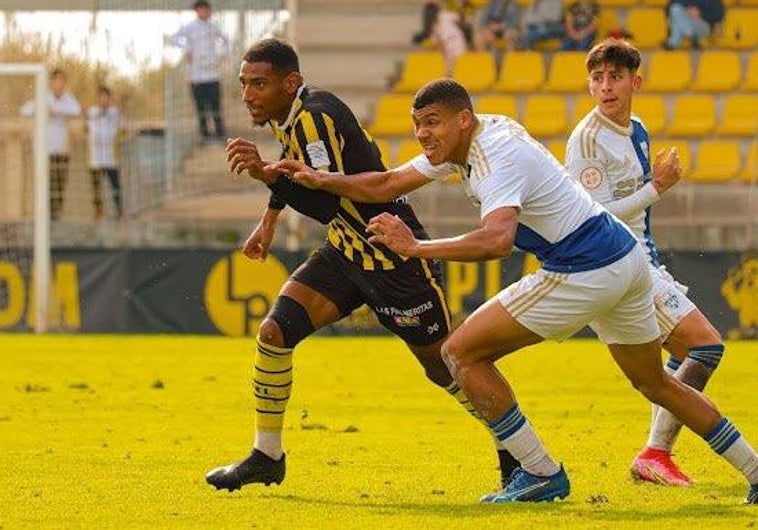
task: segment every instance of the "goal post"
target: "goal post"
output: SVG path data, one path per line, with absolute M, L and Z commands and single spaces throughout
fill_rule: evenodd
M 24 215 L 23 208 L 19 208 L 14 219 L 6 212 L 0 211 L 0 225 L 14 221 L 23 227 L 18 230 L 3 230 L 1 234 L 6 234 L 5 240 L 0 239 L 0 247 L 8 247 L 5 253 L 11 257 L 14 246 L 20 254 L 21 249 L 31 247 L 32 262 L 30 268 L 20 267 L 24 272 L 31 275 L 28 279 L 35 287 L 26 291 L 35 298 L 25 301 L 34 308 L 33 316 L 27 309 L 26 314 L 32 317 L 34 332 L 43 333 L 48 329 L 51 264 L 49 166 L 47 130 L 48 115 L 47 110 L 48 72 L 44 64 L 16 63 L 0 63 L 0 77 L 7 79 L 9 76 L 32 78 L 34 87 L 33 97 L 34 101 L 31 160 L 33 189 L 33 204 L 31 216 Z M 32 223 L 33 231 L 32 240 L 10 241 L 13 233 L 24 233 L 23 225 Z M 4 193 L 11 194 L 15 193 L 23 194 L 22 189 L 5 189 Z M 8 287 L 6 286 L 5 304 L 10 304 Z M 0 174 L 0 180 L 12 180 L 6 175 Z M 13 131 L 5 133 L 12 135 Z M 18 198 L 19 204 L 23 200 Z

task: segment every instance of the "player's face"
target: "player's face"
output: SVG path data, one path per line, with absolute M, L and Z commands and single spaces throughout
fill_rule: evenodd
M 431 164 L 436 165 L 446 162 L 464 163 L 467 156 L 468 147 L 464 133 L 471 122 L 471 112 L 467 110 L 457 111 L 450 109 L 439 103 L 434 103 L 420 109 L 413 109 L 413 118 L 415 129 L 415 134 L 422 147 L 424 153 Z
M 589 74 L 589 85 L 590 93 L 595 100 L 601 113 L 605 116 L 621 126 L 628 126 L 630 121 L 632 98 L 633 94 L 641 84 L 641 76 L 625 67 L 610 64 L 606 63 L 595 68 Z
M 239 79 L 242 98 L 253 121 L 258 125 L 262 125 L 274 119 L 280 123 L 284 121 L 289 113 L 291 106 L 302 80 L 299 74 L 293 73 L 283 76 L 274 70 L 270 63 L 260 62 L 250 63 L 243 61 L 240 68 Z
M 67 77 L 63 74 L 57 74 L 51 78 L 50 87 L 51 90 L 56 97 L 60 97 L 65 91 L 67 84 Z

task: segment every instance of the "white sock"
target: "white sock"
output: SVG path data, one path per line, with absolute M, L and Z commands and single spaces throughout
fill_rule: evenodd
M 280 431 L 275 432 L 263 431 L 256 431 L 255 438 L 254 448 L 264 453 L 271 458 L 275 460 L 280 460 L 283 454 L 282 441 L 282 435 Z
M 661 446 L 662 442 L 659 438 L 656 429 L 656 420 L 660 411 L 666 409 L 662 409 L 658 404 L 652 403 L 652 414 L 649 437 L 647 442 L 647 446 L 670 451 L 670 447 L 666 448 Z M 674 374 L 681 364 L 681 361 L 670 355 L 668 360 L 664 366 L 664 371 L 670 375 Z
M 713 450 L 731 464 L 745 476 L 750 484 L 758 484 L 758 456 L 755 451 L 728 419 L 722 418 L 715 428 L 703 437 L 709 444 Z
M 542 476 L 548 476 L 553 475 L 561 469 L 551 458 L 530 424 L 520 410 L 517 405 L 513 405 L 500 419 L 490 422 L 490 426 L 496 434 L 502 445 L 506 449 L 519 461 L 522 468 L 533 475 Z

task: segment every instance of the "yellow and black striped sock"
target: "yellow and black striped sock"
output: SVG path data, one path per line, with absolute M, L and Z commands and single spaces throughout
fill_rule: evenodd
M 473 417 L 487 425 L 487 422 L 483 421 L 480 415 L 473 406 L 456 381 L 452 381 L 445 389 L 448 393 L 456 399 Z
M 284 416 L 290 395 L 292 383 L 292 348 L 283 348 L 265 344 L 257 337 L 257 351 L 255 359 L 254 376 L 253 384 L 255 397 L 256 415 L 256 431 L 281 432 L 283 426 Z

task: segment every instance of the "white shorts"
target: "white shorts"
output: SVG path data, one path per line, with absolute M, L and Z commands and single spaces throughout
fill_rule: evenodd
M 653 341 L 661 335 L 656 321 L 653 300 L 651 276 L 645 251 L 638 245 L 624 257 L 611 264 L 596 270 L 573 273 L 548 272 L 543 269 L 525 277 L 498 293 L 497 299 L 519 323 L 542 337 L 560 341 L 570 337 L 587 325 L 596 332 L 600 340 L 607 344 L 641 344 Z
M 661 331 L 661 339 L 665 340 L 682 319 L 695 309 L 695 305 L 686 295 L 688 288 L 675 280 L 666 270 L 665 266 L 655 267 L 651 265 L 650 270 L 653 280 L 653 291 L 656 317 Z

